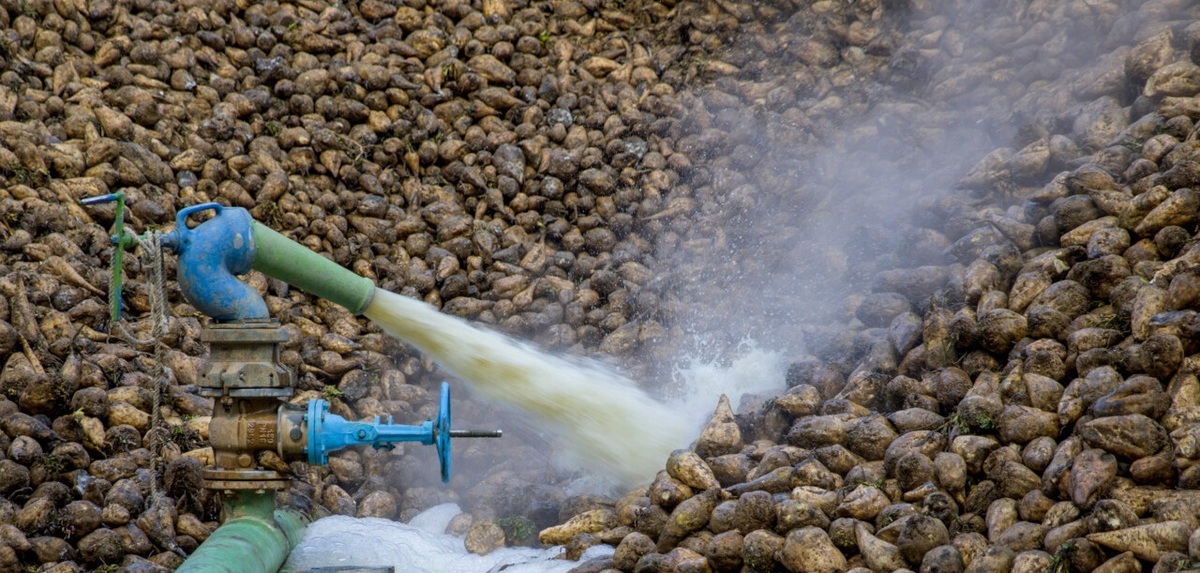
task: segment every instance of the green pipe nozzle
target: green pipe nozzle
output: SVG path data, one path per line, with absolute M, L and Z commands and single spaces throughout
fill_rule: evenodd
M 373 282 L 352 272 L 264 225 L 256 221 L 252 223 L 255 251 L 252 267 L 257 270 L 300 289 L 348 308 L 355 315 L 361 315 L 370 303 L 376 287 Z

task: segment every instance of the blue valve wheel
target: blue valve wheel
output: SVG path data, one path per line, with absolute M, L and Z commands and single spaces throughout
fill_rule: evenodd
M 434 445 L 438 453 L 442 482 L 450 482 L 451 464 L 451 416 L 449 383 L 443 382 L 440 390 L 439 411 L 433 421 L 427 420 L 419 425 L 408 425 L 392 424 L 390 418 L 385 422 L 381 422 L 378 417 L 372 422 L 354 422 L 329 412 L 329 403 L 321 399 L 309 400 L 306 413 L 307 435 L 306 453 L 308 463 L 316 465 L 327 465 L 330 453 L 349 446 L 371 445 L 377 448 L 390 448 L 392 444 L 400 442 L 418 442 L 425 445 Z
M 451 439 L 450 422 L 451 412 L 449 383 L 442 382 L 440 393 L 439 412 L 435 420 L 434 429 L 435 446 L 439 457 L 442 483 L 450 482 L 451 464 Z

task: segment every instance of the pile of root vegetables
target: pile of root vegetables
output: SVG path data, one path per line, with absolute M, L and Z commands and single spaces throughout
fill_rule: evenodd
M 674 453 L 647 485 L 614 497 L 567 495 L 535 435 L 459 450 L 451 488 L 435 486 L 431 451 L 338 452 L 326 469 L 260 456 L 259 465 L 295 476 L 291 496 L 312 499 L 315 512 L 406 519 L 439 502 L 456 501 L 468 512 L 453 525 L 478 552 L 503 544 L 565 544 L 568 557 L 605 542 L 617 552 L 578 570 L 638 572 L 835 571 L 1176 571 L 1200 567 L 1196 488 L 1200 482 L 1199 276 L 1200 170 L 1200 10 L 1185 1 L 949 2 L 906 1 L 574 0 L 149 1 L 0 0 L 0 505 L 0 570 L 45 572 L 172 570 L 217 526 L 216 502 L 199 484 L 211 401 L 197 395 L 205 320 L 166 282 L 170 320 L 155 339 L 146 260 L 129 256 L 122 326 L 109 320 L 112 205 L 81 206 L 84 197 L 125 192 L 128 224 L 137 232 L 169 227 L 178 209 L 210 200 L 248 208 L 258 220 L 381 285 L 555 351 L 610 357 L 653 384 L 699 331 L 736 343 L 743 321 L 763 325 L 791 358 L 786 393 L 723 400 L 694 446 Z M 411 424 L 434 415 L 438 366 L 344 309 L 253 272 L 247 277 L 289 334 L 280 359 L 298 375 L 297 402 L 321 396 L 348 419 L 387 414 Z M 485 420 L 486 406 L 467 403 L 455 414 Z

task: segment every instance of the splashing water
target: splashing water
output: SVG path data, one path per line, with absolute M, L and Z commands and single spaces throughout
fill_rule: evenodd
M 502 548 L 486 555 L 477 555 L 466 552 L 463 538 L 443 533 L 452 518 L 462 511 L 453 503 L 435 506 L 416 516 L 407 524 L 379 518 L 353 518 L 342 516 L 331 516 L 315 521 L 306 528 L 303 539 L 289 556 L 283 571 L 305 571 L 316 568 L 345 566 L 368 567 L 394 567 L 394 571 L 408 573 L 482 573 L 502 570 L 506 573 L 564 573 L 580 562 L 557 559 L 563 548 L 538 549 L 525 547 Z M 614 550 L 607 546 L 596 546 L 584 553 L 581 561 L 610 554 Z
M 390 334 L 415 346 L 486 398 L 520 409 L 542 428 L 552 433 L 575 463 L 628 485 L 651 480 L 672 450 L 686 446 L 698 430 L 682 413 L 656 401 L 626 378 L 593 361 L 573 360 L 551 355 L 494 331 L 478 328 L 457 317 L 444 314 L 422 302 L 378 288 L 364 314 Z
M 736 411 L 740 400 L 745 394 L 776 395 L 787 390 L 785 378 L 788 361 L 783 353 L 760 348 L 753 340 L 745 340 L 738 347 L 736 357 L 726 362 L 694 357 L 674 369 L 674 377 L 679 385 L 678 391 L 668 398 L 669 403 L 687 414 L 689 422 L 700 428 L 710 417 L 718 397 L 723 394 L 729 397 L 732 405 Z

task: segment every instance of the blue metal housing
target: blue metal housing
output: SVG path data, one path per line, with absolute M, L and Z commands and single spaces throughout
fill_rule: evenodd
M 184 208 L 177 215 L 175 229 L 161 238 L 162 245 L 179 254 L 177 278 L 181 290 L 186 298 L 201 312 L 221 322 L 260 320 L 269 320 L 265 299 L 253 288 L 236 277 L 249 272 L 255 256 L 254 235 L 252 231 L 252 219 L 246 209 L 225 207 L 216 203 L 206 203 Z M 187 227 L 186 220 L 190 215 L 207 210 L 215 211 L 214 217 L 193 229 Z
M 329 413 L 329 403 L 321 399 L 311 400 L 308 404 L 307 417 L 307 463 L 327 466 L 329 453 L 349 446 L 364 445 L 390 449 L 395 442 L 418 442 L 424 445 L 436 445 L 441 467 L 442 482 L 448 482 L 451 468 L 450 447 L 450 404 L 448 383 L 443 382 L 441 386 L 439 412 L 435 421 L 427 420 L 419 425 L 408 425 L 392 424 L 390 418 L 384 423 L 377 416 L 374 422 L 351 422 L 338 415 Z

